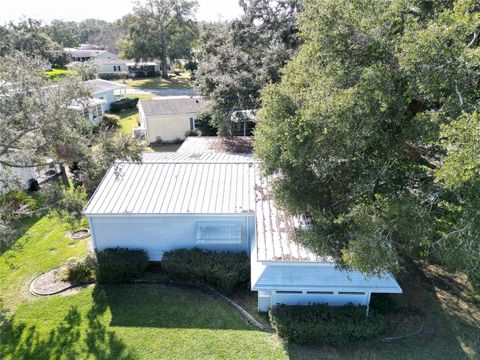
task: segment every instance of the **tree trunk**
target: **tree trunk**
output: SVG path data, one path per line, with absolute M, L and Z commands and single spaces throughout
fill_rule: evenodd
M 160 63 L 161 69 L 161 74 L 162 78 L 168 78 L 167 63 L 167 55 L 165 51 L 163 51 L 161 57 L 161 65 Z

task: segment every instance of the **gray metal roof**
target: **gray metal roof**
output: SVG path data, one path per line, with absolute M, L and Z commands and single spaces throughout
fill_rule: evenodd
M 140 100 L 140 106 L 142 107 L 143 111 L 146 116 L 165 115 L 181 114 L 190 113 L 199 113 L 205 109 L 207 105 L 207 101 L 199 97 L 193 97 L 189 98 L 164 99 L 148 100 Z
M 310 251 L 296 242 L 294 238 L 294 230 L 300 228 L 302 225 L 300 217 L 288 214 L 276 205 L 267 180 L 257 172 L 255 187 L 256 213 L 256 256 L 259 261 L 289 261 L 312 262 L 331 262 L 334 260 L 329 257 L 320 257 Z
M 107 50 L 103 50 L 77 49 L 68 49 L 70 50 L 66 50 L 74 57 L 95 57 L 102 53 L 105 53 L 106 51 Z
M 320 264 L 300 266 L 295 266 L 295 271 L 292 271 L 292 267 L 288 265 L 265 266 L 255 262 L 252 268 L 252 289 L 257 290 L 297 290 L 338 291 L 367 291 L 391 293 L 402 293 L 402 289 L 392 275 L 388 273 L 378 276 L 367 276 L 358 271 L 348 271 L 337 269 L 334 264 Z
M 239 162 L 195 162 L 166 161 L 162 162 L 138 163 L 118 163 L 111 168 L 104 178 L 84 211 L 86 215 L 133 214 L 227 214 L 252 213 L 255 211 L 255 197 L 254 193 L 255 175 L 254 165 L 251 161 Z
M 142 162 L 146 163 L 153 162 L 223 162 L 230 162 L 234 163 L 241 162 L 255 161 L 250 154 L 237 154 L 215 153 L 192 153 L 180 152 L 148 152 L 142 153 Z
M 121 89 L 126 88 L 126 85 L 101 79 L 93 79 L 95 80 L 91 80 L 85 81 L 86 86 L 92 89 L 94 95 L 108 91 L 113 91 L 117 89 Z
M 251 137 L 236 137 L 228 138 L 212 136 L 202 136 L 200 137 L 187 137 L 177 152 L 182 153 L 190 153 L 194 154 L 205 153 L 230 154 L 252 154 L 253 142 Z

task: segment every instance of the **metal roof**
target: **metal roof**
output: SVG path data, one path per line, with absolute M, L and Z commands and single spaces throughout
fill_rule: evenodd
M 234 163 L 241 162 L 255 161 L 250 154 L 236 154 L 214 153 L 192 153 L 180 152 L 150 152 L 142 153 L 142 162 L 148 163 L 149 162 L 200 162 L 230 162 Z
M 319 262 L 333 262 L 333 259 L 329 257 L 320 257 L 299 244 L 294 240 L 294 230 L 302 225 L 300 217 L 288 214 L 276 205 L 268 182 L 265 178 L 260 176 L 257 171 L 255 186 L 256 216 L 256 256 L 259 261 L 282 261 Z
M 200 137 L 187 137 L 183 143 L 177 151 L 177 152 L 181 153 L 202 154 L 207 153 L 230 154 L 252 154 L 253 142 L 251 137 L 236 137 L 228 138 L 212 136 L 202 136 Z
M 388 273 L 378 276 L 368 276 L 358 271 L 348 271 L 336 268 L 334 264 L 323 264 L 321 263 L 295 266 L 293 271 L 292 266 L 288 264 L 282 265 L 274 265 L 266 266 L 258 262 L 252 261 L 252 275 L 251 277 L 253 290 L 290 290 L 299 289 L 303 290 L 332 291 L 367 291 L 391 293 L 402 293 L 402 289 L 392 275 Z
M 126 88 L 126 85 L 101 79 L 93 79 L 95 80 L 91 80 L 85 81 L 86 86 L 92 89 L 94 95 L 97 94 L 108 91 L 113 91 L 117 89 L 121 89 Z
M 165 161 L 163 162 L 135 163 L 118 163 L 110 168 L 84 211 L 86 215 L 135 214 L 225 214 L 255 213 L 255 197 L 254 193 L 255 175 L 254 165 L 251 161 L 237 162 L 197 162 Z
M 194 113 L 199 113 L 205 109 L 207 105 L 207 101 L 199 97 L 193 97 L 189 98 L 164 99 L 146 100 L 140 100 L 140 106 L 142 107 L 143 111 L 146 116 L 167 115 L 179 114 Z

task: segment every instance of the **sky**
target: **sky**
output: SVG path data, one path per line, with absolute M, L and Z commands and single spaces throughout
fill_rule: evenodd
M 88 18 L 94 18 L 112 21 L 120 18 L 128 13 L 133 9 L 134 0 L 0 0 L 0 25 L 12 20 L 17 20 L 23 16 L 40 19 L 45 22 L 49 22 L 54 19 L 70 20 L 79 21 Z M 197 15 L 197 20 L 209 21 L 221 19 L 226 20 L 230 20 L 236 17 L 242 13 L 241 9 L 238 4 L 238 0 L 197 0 L 199 4 L 199 9 Z

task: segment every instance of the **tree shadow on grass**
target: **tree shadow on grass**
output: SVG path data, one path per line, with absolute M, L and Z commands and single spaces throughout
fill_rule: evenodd
M 112 318 L 110 326 L 135 327 L 176 328 L 235 330 L 257 330 L 243 319 L 239 312 L 221 300 L 197 290 L 193 290 L 154 284 L 156 285 L 97 285 L 93 293 L 94 301 L 100 312 L 110 308 Z
M 1 327 L 1 339 L 0 352 L 1 356 L 8 356 L 13 359 L 33 359 L 37 360 L 48 359 L 76 359 L 85 358 L 91 355 L 96 359 L 110 359 L 129 360 L 134 358 L 128 352 L 125 345 L 113 332 L 106 329 L 98 317 L 103 313 L 94 306 L 88 313 L 86 317 L 82 315 L 76 307 L 72 306 L 61 322 L 50 330 L 48 334 L 43 333 L 36 325 L 29 325 L 22 321 L 16 321 L 14 316 L 5 320 Z M 84 329 L 87 325 L 86 335 Z

